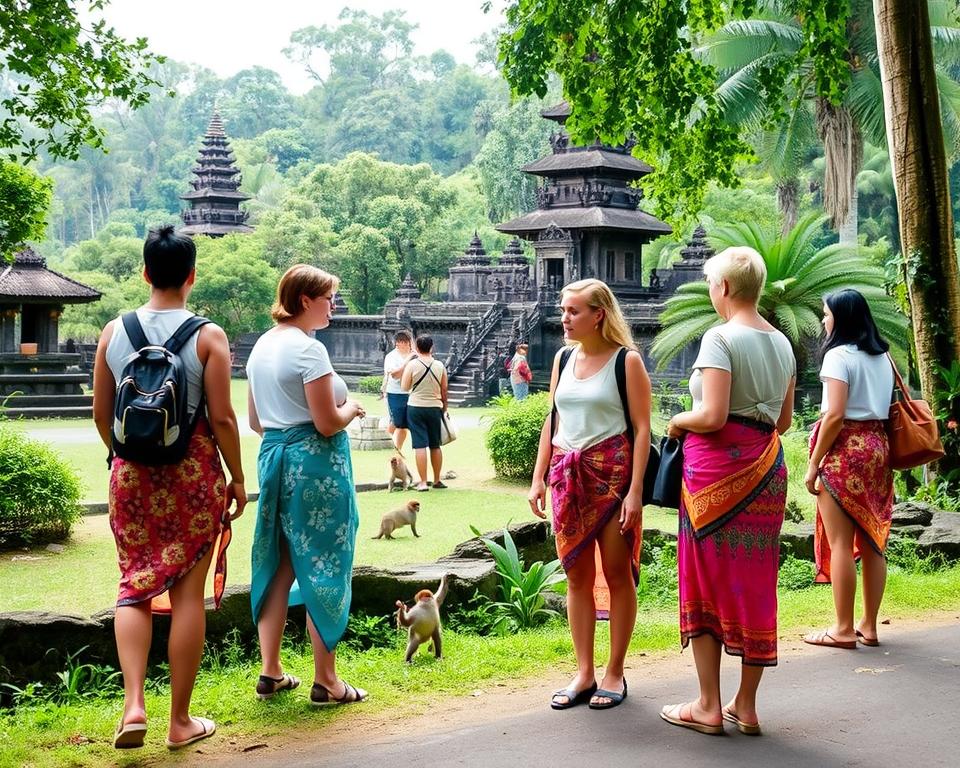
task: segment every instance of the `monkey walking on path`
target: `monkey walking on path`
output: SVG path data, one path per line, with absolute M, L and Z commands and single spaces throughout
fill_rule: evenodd
M 421 644 L 432 640 L 434 653 L 437 659 L 441 659 L 441 625 L 439 609 L 447 593 L 447 575 L 445 574 L 442 578 L 437 595 L 426 589 L 421 590 L 416 594 L 414 606 L 408 609 L 402 601 L 396 601 L 398 628 L 409 627 L 409 633 L 405 659 L 406 663 L 412 663 L 413 656 Z
M 383 537 L 393 540 L 392 533 L 397 529 L 405 525 L 410 525 L 412 532 L 415 537 L 419 537 L 416 527 L 417 514 L 420 508 L 420 502 L 412 500 L 406 503 L 404 507 L 385 513 L 381 519 L 379 533 L 371 539 L 379 539 Z

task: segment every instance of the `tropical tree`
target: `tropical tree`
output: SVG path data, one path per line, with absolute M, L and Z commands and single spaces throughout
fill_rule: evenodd
M 835 244 L 818 249 L 814 242 L 824 226 L 825 217 L 810 213 L 785 235 L 773 229 L 764 229 L 752 223 L 742 223 L 719 228 L 710 235 L 711 243 L 717 248 L 743 244 L 755 249 L 763 258 L 767 268 L 767 279 L 759 304 L 760 314 L 788 337 L 800 362 L 805 359 L 804 340 L 817 338 L 820 334 L 821 309 L 824 295 L 840 288 L 855 288 L 866 297 L 882 334 L 896 347 L 901 358 L 909 342 L 907 319 L 899 313 L 894 302 L 884 291 L 884 272 L 858 253 L 857 249 Z M 681 286 L 667 302 L 659 320 L 663 328 L 654 341 L 651 352 L 661 368 L 710 328 L 722 322 L 712 307 L 706 282 L 700 281 Z
M 31 170 L 17 163 L 0 160 L 0 265 L 28 240 L 41 240 L 45 234 L 47 213 L 51 202 L 53 185 L 51 180 L 41 177 Z

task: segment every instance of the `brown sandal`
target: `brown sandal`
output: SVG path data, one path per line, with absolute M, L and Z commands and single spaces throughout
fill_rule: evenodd
M 865 646 L 872 647 L 876 647 L 880 645 L 878 638 L 869 638 L 864 635 L 860 630 L 856 630 L 856 635 L 859 642 Z
M 344 705 L 349 704 L 363 702 L 370 695 L 363 689 L 354 687 L 345 681 L 340 680 L 344 686 L 344 694 L 340 697 L 333 697 L 329 689 L 318 683 L 314 683 L 311 690 L 310 697 L 310 702 L 312 706 L 320 707 Z
M 828 630 L 817 633 L 810 633 L 803 638 L 803 642 L 813 645 L 843 649 L 857 649 L 857 641 L 844 641 L 838 640 L 831 635 Z

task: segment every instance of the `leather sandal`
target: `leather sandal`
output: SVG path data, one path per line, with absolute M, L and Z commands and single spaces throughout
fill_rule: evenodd
M 692 703 L 685 703 L 681 704 L 664 706 L 659 714 L 664 721 L 677 726 L 690 729 L 704 734 L 713 735 L 718 735 L 723 734 L 724 730 L 722 724 L 714 725 L 705 723 L 692 719 Z M 683 717 L 683 707 L 687 707 L 688 718 Z M 671 713 L 676 709 L 676 714 Z
M 847 641 L 838 640 L 831 635 L 827 629 L 817 633 L 810 633 L 803 638 L 803 642 L 808 644 L 849 650 L 857 648 L 857 640 Z
M 363 702 L 369 695 L 364 689 L 356 688 L 345 681 L 341 681 L 344 686 L 344 694 L 340 697 L 333 697 L 329 689 L 318 683 L 314 683 L 311 690 L 310 697 L 310 701 L 311 705 L 317 707 L 336 706 Z
M 865 646 L 872 647 L 876 647 L 880 645 L 878 638 L 869 638 L 864 635 L 860 630 L 856 630 L 856 635 L 859 642 Z
M 604 689 L 597 689 L 594 693 L 588 705 L 590 709 L 599 710 L 612 708 L 620 705 L 627 696 L 627 681 L 623 677 L 623 691 L 617 692 Z M 611 701 L 606 702 L 593 702 L 597 698 L 606 698 Z
M 597 684 L 595 680 L 591 685 L 579 692 L 571 688 L 562 689 L 554 692 L 551 699 L 551 708 L 557 710 L 567 709 L 588 702 L 597 690 Z M 566 697 L 567 701 L 556 701 L 559 696 Z
M 743 721 L 738 718 L 735 712 L 726 707 L 722 707 L 722 716 L 724 720 L 735 725 L 740 733 L 747 735 L 761 735 L 761 730 L 759 722 L 754 724 Z
M 259 700 L 267 700 L 273 697 L 278 693 L 284 690 L 291 690 L 295 689 L 299 686 L 301 681 L 296 677 L 287 673 L 283 673 L 280 678 L 274 678 L 260 674 L 256 688 L 256 695 Z
M 122 719 L 118 724 L 115 732 L 113 744 L 114 748 L 119 749 L 126 749 L 139 748 L 143 747 L 147 731 L 147 724 L 137 722 L 124 725 Z

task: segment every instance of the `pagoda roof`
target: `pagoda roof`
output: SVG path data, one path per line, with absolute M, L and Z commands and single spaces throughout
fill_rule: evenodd
M 527 238 L 552 226 L 567 230 L 576 229 L 625 231 L 636 233 L 648 233 L 652 238 L 672 232 L 672 228 L 652 215 L 640 210 L 592 206 L 582 207 L 539 209 L 494 227 L 499 231 Z
M 572 111 L 568 101 L 563 101 L 557 104 L 542 110 L 540 114 L 544 118 L 554 120 L 562 123 L 569 117 Z
M 523 172 L 544 176 L 556 176 L 587 171 L 607 171 L 639 178 L 654 171 L 652 167 L 629 154 L 601 146 L 596 145 L 588 147 L 573 147 L 563 152 L 546 156 L 522 167 Z
M 101 298 L 101 293 L 93 288 L 46 267 L 46 258 L 29 248 L 17 253 L 12 264 L 6 266 L 0 273 L 0 302 L 11 303 L 11 298 L 17 302 L 61 304 L 94 302 Z
M 205 222 L 203 223 L 185 225 L 178 230 L 179 234 L 192 235 L 201 235 L 216 236 L 241 233 L 241 234 L 254 232 L 254 227 L 246 224 L 228 224 L 212 222 Z
M 206 200 L 210 201 L 219 200 L 237 202 L 237 203 L 251 199 L 251 196 L 243 192 L 214 187 L 204 187 L 187 193 L 180 196 L 180 199 L 187 200 Z

